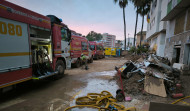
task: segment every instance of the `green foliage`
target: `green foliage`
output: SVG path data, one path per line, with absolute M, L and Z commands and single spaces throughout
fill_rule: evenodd
M 128 0 L 114 0 L 115 3 L 119 2 L 120 9 L 121 8 L 125 8 L 128 4 Z
M 137 12 L 142 16 L 145 16 L 150 10 L 150 5 L 152 1 L 153 0 L 131 0 L 136 8 L 137 8 Z
M 132 2 L 134 5 L 136 9 L 137 7 L 136 12 L 142 16 L 142 21 L 141 34 L 141 38 L 142 40 L 142 34 L 144 22 L 144 16 L 147 15 L 147 14 L 150 10 L 150 5 L 152 1 L 153 0 L 129 0 L 132 1 Z M 141 44 L 141 40 L 140 41 L 140 46 Z
M 136 51 L 136 47 L 131 47 L 129 51 L 131 53 L 137 52 Z
M 86 37 L 89 41 L 97 41 L 102 40 L 103 37 L 102 36 L 100 33 L 97 33 L 93 31 L 92 31 L 88 33 Z

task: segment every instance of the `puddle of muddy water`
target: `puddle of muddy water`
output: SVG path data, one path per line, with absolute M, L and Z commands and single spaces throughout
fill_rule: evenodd
M 115 98 L 116 94 L 116 90 L 120 88 L 119 87 L 116 83 L 116 81 L 108 81 L 113 78 L 114 75 L 115 77 L 116 71 L 103 71 L 105 72 L 100 72 L 90 73 L 87 75 L 83 81 L 84 81 L 88 84 L 85 87 L 81 88 L 80 93 L 75 96 L 75 99 L 79 97 L 85 96 L 89 93 L 100 93 L 105 90 L 110 92 Z M 88 108 L 80 109 L 76 108 L 71 111 L 80 111 L 78 110 L 85 111 L 89 111 L 89 109 Z M 73 100 L 70 105 L 71 106 L 77 105 L 75 103 L 75 100 Z M 97 111 L 97 109 L 90 109 L 90 111 Z
M 116 90 L 119 89 L 120 89 L 117 83 L 116 83 L 117 81 L 112 80 L 116 73 L 116 71 L 103 71 L 105 72 L 100 72 L 90 73 L 87 75 L 86 75 L 85 79 L 82 80 L 88 84 L 85 87 L 81 88 L 78 94 L 76 95 L 74 100 L 70 102 L 70 106 L 75 106 L 75 99 L 79 97 L 85 96 L 89 93 L 100 93 L 105 90 L 110 92 L 113 96 L 114 97 L 116 97 Z M 137 109 L 137 111 L 148 111 L 147 107 L 146 106 L 145 110 L 142 110 L 144 106 L 150 103 L 136 99 L 132 98 L 134 99 L 130 102 L 122 102 L 118 103 L 121 104 L 127 107 L 136 107 Z M 91 109 L 85 108 L 81 109 L 76 108 L 71 110 L 72 111 L 97 111 L 97 109 Z M 141 110 L 139 110 L 140 108 Z

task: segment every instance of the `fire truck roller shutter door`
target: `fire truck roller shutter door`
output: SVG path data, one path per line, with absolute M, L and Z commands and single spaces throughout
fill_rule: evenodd
M 0 43 L 2 47 L 0 47 L 0 71 L 10 69 L 25 68 L 29 67 L 30 63 L 30 58 L 28 34 L 28 28 L 27 24 L 3 18 L 0 17 Z

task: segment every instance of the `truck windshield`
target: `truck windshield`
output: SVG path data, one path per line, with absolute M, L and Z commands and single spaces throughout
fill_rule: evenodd
M 61 37 L 63 41 L 69 41 L 69 37 L 68 34 L 67 29 L 63 28 L 61 28 Z
M 87 43 L 85 42 L 81 42 L 82 48 L 82 50 L 87 50 Z
M 93 50 L 95 50 L 95 45 L 90 45 L 90 49 Z

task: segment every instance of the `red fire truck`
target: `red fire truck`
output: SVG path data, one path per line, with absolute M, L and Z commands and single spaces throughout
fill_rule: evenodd
M 105 56 L 104 50 L 103 43 L 100 43 L 93 41 L 88 42 L 90 43 L 90 48 L 92 51 L 94 59 L 98 59 L 106 57 Z
M 88 41 L 86 37 L 82 37 L 81 34 L 79 34 L 74 31 L 72 31 L 71 42 L 71 47 L 70 51 L 71 57 L 71 63 L 76 67 L 80 67 L 80 65 L 81 65 L 83 61 L 81 59 L 81 54 L 84 54 L 87 58 L 90 63 L 94 62 L 93 61 L 92 51 L 89 49 L 89 45 Z
M 71 67 L 70 48 L 71 32 L 65 24 L 61 23 L 61 20 L 56 17 L 52 15 L 44 16 L 24 8 L 6 1 L 1 0 L 0 5 L 0 88 L 5 88 L 3 87 L 9 86 L 25 81 L 33 79 L 41 79 L 46 78 L 50 76 L 57 78 L 62 77 L 65 69 Z

